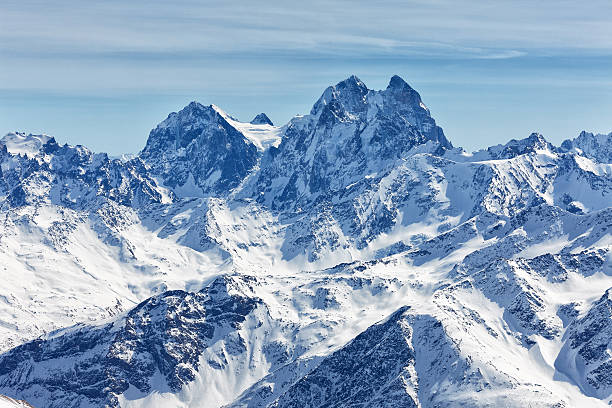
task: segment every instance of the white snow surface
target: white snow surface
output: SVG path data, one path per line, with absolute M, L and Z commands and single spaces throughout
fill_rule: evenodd
M 259 151 L 264 151 L 271 146 L 277 147 L 280 143 L 282 136 L 282 129 L 279 127 L 266 124 L 252 124 L 248 122 L 240 122 L 215 105 L 211 105 L 227 122 L 240 132 L 250 141 L 256 146 Z
M 0 141 L 0 145 L 5 145 L 8 151 L 13 154 L 22 154 L 31 157 L 37 156 L 42 146 L 48 142 L 51 138 L 51 136 L 44 134 L 37 135 L 33 134 L 28 134 L 21 132 L 12 132 L 5 135 Z
M 4 395 L 0 395 L 0 408 L 32 408 L 30 407 L 32 406 L 25 402 L 20 400 L 16 400 L 12 398 L 8 397 Z
M 171 290 L 200 291 L 222 276 L 230 280 L 228 292 L 260 301 L 234 329 L 221 325 L 198 358 L 194 377 L 174 392 L 159 371 L 148 380 L 152 388 L 147 393 L 134 386 L 116 396 L 121 407 L 268 407 L 281 397 L 294 399 L 295 406 L 306 406 L 294 387 L 331 355 L 349 345 L 361 333 L 405 306 L 409 307 L 404 321 L 415 362 L 405 362 L 418 387 L 404 378 L 404 391 L 420 401 L 418 406 L 607 407 L 612 397 L 607 387 L 591 392 L 583 374 L 598 371 L 602 360 L 583 361 L 576 357 L 580 348 L 567 339 L 598 315 L 591 310 L 612 283 L 612 164 L 577 149 L 595 145 L 583 135 L 570 151 L 559 150 L 537 135 L 470 154 L 455 148 L 436 155 L 438 144 L 430 140 L 390 159 L 377 156 L 372 128 L 359 129 L 348 113 L 330 133 L 313 132 L 309 147 L 281 152 L 307 168 L 325 156 L 330 164 L 320 174 L 331 175 L 328 198 L 310 184 L 297 182 L 294 201 L 279 211 L 292 170 L 261 161 L 233 193 L 224 197 L 200 197 L 192 180 L 173 192 L 151 184 L 150 195 L 163 197 L 151 203 L 112 201 L 100 193 L 80 204 L 92 192 L 61 177 L 56 185 L 50 169 L 22 179 L 25 205 L 11 206 L 9 192 L 2 192 L 0 243 L 0 351 L 6 352 L 37 337 L 48 341 L 112 323 L 114 331 L 126 326 L 126 314 L 143 301 Z M 26 399 L 35 406 L 51 406 L 52 400 L 38 385 L 23 389 L 5 384 L 41 378 L 65 366 L 68 374 L 81 356 L 77 354 L 37 365 L 0 376 L 0 392 Z M 242 123 L 215 106 L 217 112 L 256 146 L 262 156 L 272 146 L 282 149 L 288 127 Z M 11 133 L 1 140 L 12 155 L 20 154 L 57 166 L 56 159 L 39 151 L 49 137 Z M 358 129 L 363 149 L 371 160 L 347 166 L 337 164 Z M 310 129 L 319 121 L 320 110 L 292 120 L 293 129 Z M 2 173 L 20 169 L 18 158 L 8 155 L 1 164 Z M 366 114 L 374 121 L 382 102 L 378 93 Z M 422 341 L 441 326 L 445 341 Z M 328 103 L 336 91 L 327 89 L 318 104 Z M 21 405 L 0 396 L 0 407 Z M 261 180 L 270 181 L 267 192 L 258 190 Z M 97 406 L 82 399 L 79 407 Z M 610 139 L 597 135 L 598 145 Z M 134 185 L 123 182 L 120 192 Z M 72 399 L 68 392 L 54 397 Z M 416 103 L 429 114 L 420 98 Z M 585 367 L 572 367 L 577 360 Z M 610 324 L 605 318 L 598 325 Z

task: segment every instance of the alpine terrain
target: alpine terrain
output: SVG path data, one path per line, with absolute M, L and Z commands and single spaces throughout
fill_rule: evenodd
M 167 117 L 152 130 L 140 154 L 116 158 L 79 146 L 61 145 L 51 136 L 9 132 L 0 142 L 0 395 L 0 406 L 69 407 L 231 407 L 235 408 L 346 407 L 603 407 L 612 405 L 612 136 L 585 132 L 555 147 L 538 133 L 472 153 L 452 145 L 416 91 L 397 75 L 384 90 L 372 90 L 353 76 L 326 89 L 309 112 L 278 128 L 263 112 L 247 123 L 239 121 L 216 106 L 194 102 Z

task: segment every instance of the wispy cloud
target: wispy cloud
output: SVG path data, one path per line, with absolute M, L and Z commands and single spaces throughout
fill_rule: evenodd
M 476 58 L 485 59 L 503 59 L 516 58 L 521 57 L 527 55 L 527 52 L 523 51 L 513 50 L 509 50 L 507 51 L 498 51 L 491 53 L 484 53 L 480 55 L 476 56 Z
M 9 0 L 0 5 L 0 21 L 3 27 L 0 37 L 0 50 L 37 53 L 67 52 L 88 54 L 118 52 L 175 52 L 186 51 L 218 53 L 233 53 L 255 51 L 268 52 L 276 50 L 322 52 L 387 52 L 431 49 L 432 53 L 464 54 L 471 58 L 470 48 L 482 48 L 505 55 L 511 50 L 514 54 L 535 49 L 562 52 L 572 50 L 612 53 L 612 28 L 607 20 L 612 13 L 612 2 L 605 0 L 593 0 L 588 2 L 503 0 L 492 2 L 479 0 L 467 2 L 439 0 L 430 1 L 326 2 L 315 0 L 307 4 L 291 1 L 254 2 L 245 0 L 218 3 L 186 1 L 171 2 L 151 1 L 129 1 L 82 2 L 71 0 L 51 2 Z
M 382 66 L 392 61 L 429 58 L 434 60 L 508 60 L 531 56 L 561 56 L 612 55 L 612 25 L 606 20 L 612 13 L 612 3 L 608 0 L 592 0 L 587 3 L 545 0 L 536 2 L 524 0 L 473 1 L 423 0 L 366 2 L 313 0 L 307 4 L 293 1 L 254 2 L 249 0 L 222 2 L 139 0 L 131 1 L 109 0 L 102 2 L 19 0 L 6 0 L 0 4 L 0 55 L 0 89 L 76 90 L 97 92 L 101 89 L 140 89 L 147 92 L 174 87 L 200 89 L 204 74 L 217 80 L 225 76 L 228 83 L 248 70 L 262 82 L 293 70 L 299 78 L 300 67 L 295 65 L 309 66 L 308 73 L 329 71 L 332 65 L 347 65 L 351 60 L 376 61 Z

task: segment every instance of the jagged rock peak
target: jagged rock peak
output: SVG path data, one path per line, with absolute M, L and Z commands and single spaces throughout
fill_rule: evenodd
M 508 159 L 529 153 L 533 153 L 540 150 L 552 150 L 553 146 L 539 133 L 534 132 L 530 134 L 530 136 L 526 138 L 518 140 L 514 139 L 503 145 L 498 145 L 490 147 L 487 150 L 492 159 Z
M 391 78 L 388 86 L 387 89 L 391 88 L 392 89 L 405 89 L 412 90 L 414 89 L 409 86 L 410 85 L 404 81 L 401 77 L 397 75 L 393 75 Z
M 441 128 L 437 126 L 428 109 L 422 101 L 420 95 L 400 77 L 396 75 L 392 77 L 387 88 L 379 91 L 369 89 L 358 77 L 353 75 L 348 78 L 326 89 L 311 110 L 311 115 L 318 118 L 320 126 L 329 127 L 338 122 L 371 122 L 375 119 L 383 119 L 391 123 L 406 122 L 421 132 L 426 139 L 439 143 L 443 149 L 449 149 L 453 146 L 446 138 Z
M 572 151 L 603 163 L 612 163 L 612 132 L 605 134 L 595 134 L 590 132 L 582 131 L 578 137 L 572 140 L 565 140 L 561 145 L 560 150 L 564 152 Z
M 522 145 L 530 147 L 534 149 L 542 150 L 550 148 L 551 144 L 546 140 L 542 134 L 536 132 L 532 132 L 530 136 L 524 139 L 518 143 Z
M 340 82 L 336 85 L 336 88 L 340 90 L 344 89 L 355 90 L 365 90 L 367 91 L 368 89 L 364 83 L 355 75 L 351 75 L 351 76 L 344 80 Z
M 178 112 L 172 113 L 154 129 L 150 133 L 148 140 L 140 156 L 150 167 L 153 173 L 162 178 L 166 186 L 180 190 L 182 195 L 189 196 L 215 195 L 227 193 L 241 181 L 256 163 L 258 148 L 230 123 L 233 119 L 219 108 L 213 105 L 206 106 L 196 102 L 192 102 Z
M 192 101 L 183 108 L 177 112 L 173 112 L 169 114 L 167 119 L 159 124 L 160 125 L 167 121 L 171 118 L 176 117 L 183 117 L 195 114 L 206 112 L 211 112 L 211 113 L 215 111 L 213 105 L 204 105 L 201 103 L 196 101 Z
M 253 124 L 262 124 L 273 126 L 275 125 L 273 123 L 265 113 L 258 113 L 260 114 L 256 115 L 250 123 Z
M 429 110 L 422 101 L 419 93 L 415 90 L 403 79 L 397 75 L 393 75 L 385 91 L 382 92 L 389 101 L 387 103 L 395 103 L 397 104 L 395 108 L 401 111 L 409 108 L 418 111 L 424 110 L 428 115 L 430 114 Z
M 366 101 L 365 98 L 370 90 L 366 86 L 357 76 L 351 75 L 350 77 L 336 84 L 327 88 L 319 99 L 314 105 L 311 111 L 311 115 L 317 115 L 322 113 L 325 107 L 331 105 L 331 109 L 337 111 L 342 110 L 351 113 L 360 112 L 364 111 Z

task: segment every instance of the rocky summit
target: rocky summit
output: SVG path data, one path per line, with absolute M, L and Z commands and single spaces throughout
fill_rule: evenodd
M 556 146 L 538 132 L 472 153 L 452 145 L 415 89 L 395 75 L 384 90 L 371 90 L 355 75 L 325 89 L 308 114 L 295 117 L 283 126 L 275 126 L 263 112 L 244 123 L 217 107 L 194 102 L 167 117 L 151 131 L 140 154 L 119 159 L 78 146 L 60 145 L 53 136 L 10 133 L 0 140 L 0 263 L 3 273 L 0 308 L 0 405 L 43 407 L 440 407 L 605 407 L 612 403 L 612 159 L 612 136 L 585 132 Z

